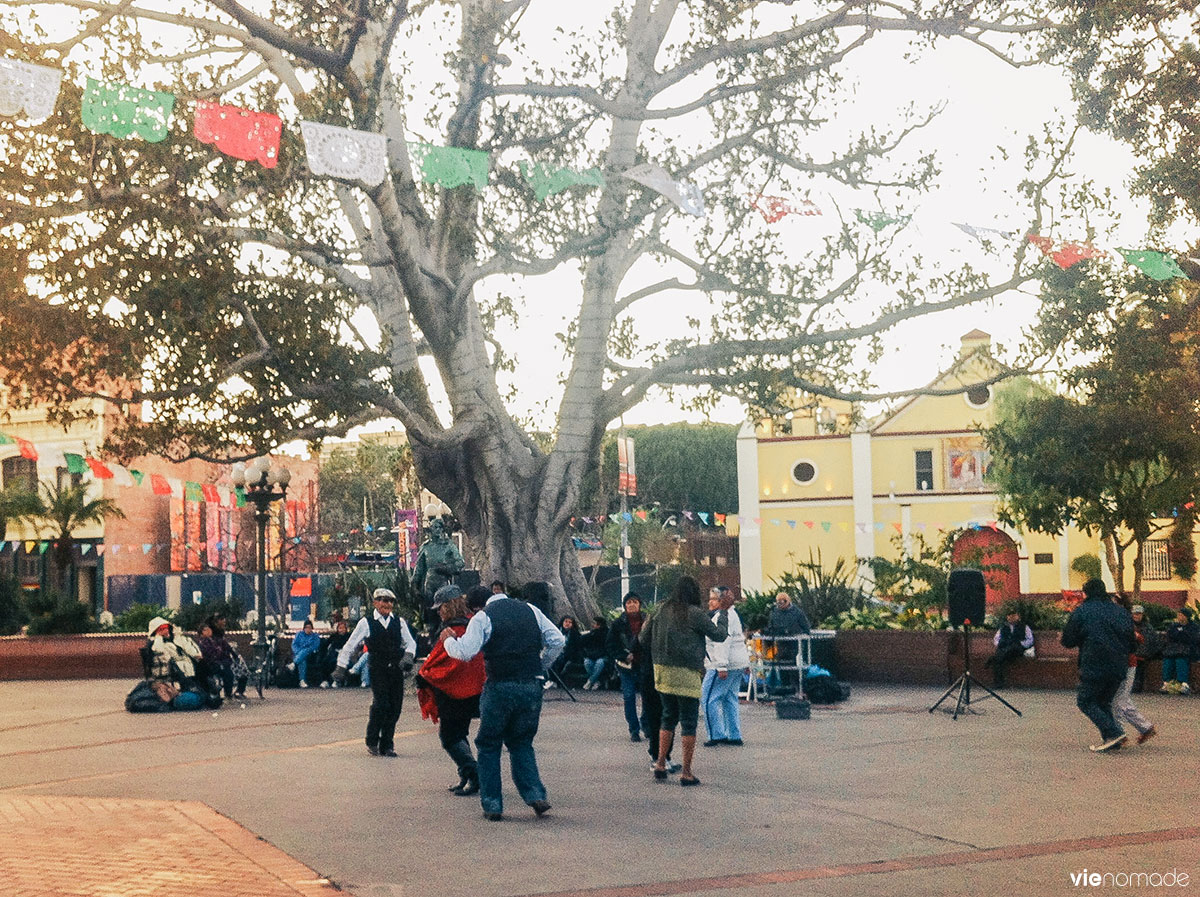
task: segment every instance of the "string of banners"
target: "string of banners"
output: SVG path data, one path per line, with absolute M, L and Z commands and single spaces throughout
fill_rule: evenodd
M 221 484 L 190 481 L 155 473 L 146 473 L 117 463 L 75 453 L 57 450 L 40 451 L 34 442 L 0 432 L 0 446 L 16 446 L 20 456 L 32 461 L 46 460 L 57 467 L 64 467 L 70 475 L 89 476 L 97 480 L 112 481 L 115 486 L 148 488 L 156 495 L 168 496 L 188 502 L 202 502 L 233 509 L 245 508 L 246 504 L 244 488 Z M 287 513 L 304 513 L 307 509 L 307 502 L 288 500 L 285 504 Z
M 177 100 L 176 94 L 88 78 L 82 95 L 80 115 L 84 126 L 96 133 L 156 142 L 166 139 Z M 283 123 L 278 115 L 197 99 L 193 101 L 193 136 L 228 156 L 272 169 L 278 164 Z M 310 171 L 315 175 L 358 181 L 372 187 L 382 183 L 388 174 L 386 135 L 301 119 L 299 123 Z M 0 57 L 0 115 L 40 122 L 53 114 L 62 81 L 61 70 Z M 458 147 L 441 147 L 413 141 L 406 146 L 423 182 L 451 189 L 467 186 L 481 192 L 489 182 L 492 158 L 487 151 Z M 702 187 L 687 179 L 675 177 L 662 166 L 648 161 L 615 174 L 658 193 L 686 214 L 701 218 L 708 216 Z M 607 175 L 595 166 L 584 170 L 520 160 L 516 166 L 539 202 L 576 186 L 605 187 Z M 746 196 L 747 202 L 771 225 L 787 216 L 820 217 L 823 209 L 809 199 L 756 193 Z M 1086 242 L 1059 242 L 1031 233 L 1027 239 L 1064 269 L 1084 260 L 1110 255 Z M 1118 249 L 1118 254 L 1129 264 L 1158 280 L 1188 277 L 1170 255 L 1146 249 Z M 908 223 L 911 216 L 854 208 L 855 220 L 875 233 Z M 1018 239 L 1019 232 L 952 222 L 960 230 L 983 243 L 995 237 Z

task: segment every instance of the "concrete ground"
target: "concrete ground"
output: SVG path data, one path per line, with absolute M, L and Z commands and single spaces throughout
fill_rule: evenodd
M 937 689 L 859 686 L 838 709 L 817 709 L 809 721 L 779 721 L 770 706 L 743 706 L 744 747 L 697 748 L 696 772 L 704 784 L 687 789 L 653 780 L 645 747 L 628 742 L 617 693 L 580 692 L 578 704 L 550 691 L 536 745 L 553 810 L 542 820 L 521 804 L 506 776 L 505 822 L 486 822 L 476 799 L 448 795 L 454 771 L 410 694 L 397 731 L 398 760 L 368 757 L 361 742 L 370 692 L 357 689 L 276 691 L 217 711 L 133 716 L 121 708 L 131 681 L 0 682 L 0 893 L 16 895 L 315 894 L 341 889 L 357 897 L 572 895 L 616 897 L 668 894 L 780 897 L 784 895 L 1053 895 L 1075 893 L 1170 893 L 1164 874 L 1200 889 L 1200 699 L 1152 694 L 1138 700 L 1162 733 L 1145 745 L 1097 756 L 1086 749 L 1099 738 L 1067 692 L 1006 691 L 1024 715 L 1018 718 L 990 699 L 977 704 L 982 713 L 961 718 L 926 710 L 941 694 Z M 241 891 L 215 880 L 212 868 L 236 869 Z M 1084 870 L 1108 875 L 1098 889 L 1072 883 Z M 141 870 L 157 853 L 159 867 L 151 884 Z

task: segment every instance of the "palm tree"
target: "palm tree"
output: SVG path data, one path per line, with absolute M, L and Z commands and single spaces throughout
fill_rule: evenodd
M 7 527 L 10 522 L 19 522 L 23 520 L 35 520 L 41 512 L 43 506 L 36 493 L 14 486 L 0 490 L 0 541 L 5 541 L 7 537 Z
M 89 499 L 86 485 L 62 485 L 50 482 L 42 482 L 42 495 L 39 499 L 40 509 L 37 516 L 48 523 L 55 539 L 54 553 L 56 566 L 66 574 L 65 592 L 70 595 L 74 580 L 74 532 L 85 525 L 102 522 L 109 516 L 124 519 L 125 515 L 115 500 L 104 498 Z

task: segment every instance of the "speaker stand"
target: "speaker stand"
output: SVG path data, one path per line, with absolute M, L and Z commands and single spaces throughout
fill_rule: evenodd
M 952 718 L 956 720 L 962 714 L 980 712 L 972 708 L 972 703 L 979 703 L 989 697 L 994 698 L 1019 717 L 1023 715 L 1020 711 L 990 688 L 972 677 L 970 665 L 970 626 L 964 622 L 964 672 L 928 710 L 930 714 L 956 692 L 956 703 Z M 985 696 L 972 700 L 972 686 L 987 692 Z

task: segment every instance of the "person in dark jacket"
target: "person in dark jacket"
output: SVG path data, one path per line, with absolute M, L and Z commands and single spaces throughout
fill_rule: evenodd
M 782 591 L 777 594 L 775 607 L 771 609 L 764 635 L 780 639 L 775 645 L 775 663 L 778 673 L 781 691 L 793 694 L 799 691 L 801 675 L 797 665 L 799 642 L 791 637 L 806 635 L 811 632 L 811 624 L 803 609 L 795 603 L 787 592 Z
M 1079 669 L 1080 681 L 1077 691 L 1077 706 L 1099 729 L 1103 742 L 1090 748 L 1095 752 L 1105 752 L 1119 748 L 1127 736 L 1112 714 L 1113 700 L 1124 681 L 1129 657 L 1137 649 L 1132 618 L 1124 608 L 1109 600 L 1104 584 L 1097 578 L 1083 584 L 1084 602 L 1072 612 L 1063 630 L 1061 641 L 1064 647 L 1079 649 Z
M 608 624 L 602 616 L 595 616 L 589 631 L 581 635 L 580 646 L 587 678 L 583 686 L 584 690 L 602 689 L 608 662 Z
M 577 671 L 583 668 L 583 654 L 581 644 L 581 635 L 577 622 L 573 616 L 567 615 L 561 618 L 558 625 L 566 640 L 565 647 L 552 668 L 554 673 L 561 679 L 565 681 L 565 677 L 571 674 L 571 668 Z M 553 687 L 553 681 L 547 678 L 546 687 Z
M 1179 610 L 1175 621 L 1168 625 L 1165 635 L 1165 641 L 1162 652 L 1163 684 L 1161 690 L 1165 693 L 1190 695 L 1190 662 L 1195 659 L 1200 648 L 1200 631 L 1193 619 L 1191 610 L 1185 607 Z
M 1143 606 L 1139 604 L 1132 607 L 1131 612 L 1135 628 L 1135 633 L 1139 636 L 1136 654 L 1136 669 L 1131 693 L 1141 693 L 1144 689 L 1145 669 L 1149 661 L 1161 656 L 1162 644 L 1163 640 L 1161 635 L 1148 620 L 1145 615 Z
M 646 619 L 641 609 L 641 598 L 632 590 L 624 598 L 624 611 L 608 630 L 608 652 L 619 673 L 623 698 L 625 720 L 631 742 L 641 742 L 637 698 L 639 693 L 640 661 L 641 650 L 638 638 Z
M 727 636 L 728 613 L 721 609 L 712 621 L 701 606 L 702 597 L 698 583 L 692 577 L 684 576 L 678 580 L 670 598 L 661 604 L 657 613 L 644 626 L 639 637 L 642 643 L 651 645 L 654 661 L 654 683 L 662 702 L 662 718 L 659 737 L 659 753 L 653 776 L 660 781 L 668 777 L 667 756 L 673 744 L 675 725 L 680 726 L 682 751 L 681 786 L 700 785 L 692 770 L 706 649 L 706 638 L 723 642 Z
M 1013 610 L 1007 613 L 1005 622 L 999 627 L 994 637 L 995 653 L 984 665 L 993 668 L 994 683 L 997 688 L 1005 688 L 1005 666 L 1023 655 L 1034 646 L 1034 636 L 1030 627 L 1021 621 L 1019 611 Z

